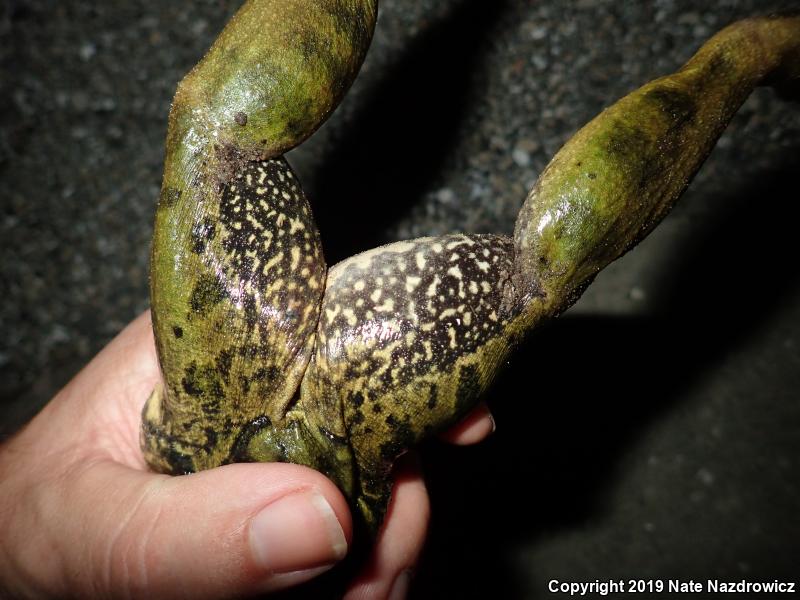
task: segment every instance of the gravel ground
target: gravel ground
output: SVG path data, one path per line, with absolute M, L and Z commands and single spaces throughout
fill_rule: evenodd
M 603 273 L 576 306 L 523 349 L 490 397 L 499 421 L 495 439 L 475 449 L 428 449 L 435 518 L 430 549 L 420 570 L 415 596 L 545 598 L 549 579 L 568 581 L 644 578 L 796 579 L 800 555 L 800 285 L 795 240 L 800 109 L 761 89 L 746 102 L 679 206 L 647 241 Z M 614 100 L 646 81 L 674 70 L 711 34 L 736 18 L 800 4 L 757 0 L 616 2 L 596 0 L 546 1 L 383 0 L 375 41 L 354 89 L 327 125 L 290 157 L 313 201 L 329 264 L 382 242 L 454 231 L 510 233 L 522 199 L 550 157 L 577 128 Z M 3 301 L 0 310 L 0 403 L 6 432 L 26 418 L 128 321 L 147 307 L 148 248 L 161 173 L 166 117 L 176 83 L 200 56 L 238 4 L 227 0 L 122 1 L 6 0 L 0 11 L 0 261 Z

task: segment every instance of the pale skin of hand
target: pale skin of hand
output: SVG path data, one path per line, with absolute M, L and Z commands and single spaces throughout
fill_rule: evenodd
M 313 578 L 343 559 L 352 540 L 352 519 L 346 501 L 334 484 L 314 470 L 291 464 L 235 464 L 188 476 L 172 477 L 149 472 L 139 449 L 140 410 L 159 376 L 149 311 L 136 319 L 100 352 L 25 428 L 0 447 L 0 597 L 64 597 L 228 598 L 280 590 Z M 410 577 L 425 540 L 429 511 L 428 496 L 418 468 L 406 465 L 398 475 L 387 517 L 369 561 L 346 593 L 349 600 L 405 597 Z M 481 406 L 442 438 L 457 445 L 478 442 L 494 430 L 494 423 L 487 407 Z

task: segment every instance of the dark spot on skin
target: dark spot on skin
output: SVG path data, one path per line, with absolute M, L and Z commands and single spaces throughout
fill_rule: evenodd
M 179 326 L 176 325 L 172 328 L 175 338 L 182 338 L 183 334 L 183 329 Z
M 368 426 L 364 428 L 364 433 L 367 434 L 372 434 L 374 430 L 370 427 Z
M 616 120 L 614 129 L 606 137 L 606 150 L 609 161 L 624 168 L 627 178 L 641 189 L 645 189 L 655 180 L 659 179 L 665 163 L 674 154 L 669 147 L 663 147 L 659 153 L 652 152 L 651 146 L 654 140 L 646 130 L 637 126 L 633 126 L 622 120 Z M 676 131 L 671 136 L 667 136 L 667 140 L 676 141 L 679 137 Z
M 240 356 L 246 359 L 254 359 L 259 354 L 259 350 L 258 346 L 254 345 L 246 345 L 238 348 L 238 352 Z
M 250 441 L 257 433 L 266 428 L 271 426 L 271 421 L 267 416 L 261 415 L 242 427 L 233 445 L 228 458 L 224 463 L 243 462 L 252 462 L 252 459 L 247 451 Z M 229 422 L 227 429 L 230 430 L 233 424 Z
M 243 112 L 240 111 L 234 114 L 234 121 L 239 125 L 244 127 L 247 123 L 248 119 L 247 115 Z
M 166 187 L 161 190 L 158 203 L 158 209 L 166 208 L 170 208 L 178 202 L 182 194 L 182 191 L 173 187 Z
M 236 263 L 238 266 L 238 272 L 244 274 L 253 273 L 254 260 L 253 257 L 247 256 L 243 256 L 236 259 Z
M 355 410 L 351 418 L 351 424 L 358 425 L 364 422 L 365 418 L 364 413 L 360 410 Z
M 331 461 L 330 457 L 323 455 L 317 455 L 316 461 L 317 463 L 316 469 L 330 478 L 335 475 L 335 470 Z
M 194 466 L 191 457 L 179 452 L 173 448 L 169 448 L 165 457 L 172 470 L 172 474 L 179 475 L 193 473 L 194 471 Z
M 298 138 L 304 138 L 311 127 L 309 119 L 295 119 L 287 121 L 286 126 L 287 137 Z
M 474 400 L 480 392 L 480 384 L 477 365 L 467 365 L 462 367 L 459 372 L 459 379 L 456 397 L 455 407 L 458 415 L 464 415 L 472 406 Z
M 295 31 L 293 36 L 299 45 L 301 51 L 305 60 L 310 62 L 318 59 L 321 53 L 321 46 L 319 36 L 313 28 L 305 27 L 298 27 Z
M 383 411 L 382 406 L 380 403 L 377 403 L 373 404 L 372 409 L 373 413 L 378 414 L 379 414 Z
M 205 396 L 203 401 L 200 403 L 200 407 L 205 415 L 210 417 L 218 415 L 221 411 L 221 396 L 211 395 L 213 396 Z
M 205 449 L 210 452 L 217 444 L 217 433 L 212 427 L 208 427 L 204 429 L 206 437 L 206 443 L 204 446 Z
M 381 456 L 384 461 L 389 462 L 393 461 L 395 459 L 397 451 L 398 450 L 394 442 L 386 442 L 380 445 L 380 450 Z
M 432 410 L 436 407 L 438 400 L 438 392 L 436 384 L 432 384 L 430 387 L 428 400 L 427 403 L 427 407 Z
M 691 94 L 677 89 L 660 86 L 647 91 L 644 97 L 647 101 L 654 103 L 669 120 L 671 128 L 680 127 L 693 119 L 697 111 L 696 103 Z
M 202 254 L 205 250 L 207 243 L 214 238 L 216 231 L 215 224 L 206 216 L 201 223 L 197 223 L 192 227 L 191 236 L 191 249 L 194 254 Z
M 233 356 L 233 351 L 230 349 L 225 349 L 220 352 L 216 359 L 216 367 L 226 383 L 227 383 Z
M 630 125 L 619 119 L 606 137 L 606 151 L 610 159 L 617 164 L 629 166 L 637 166 L 641 164 L 641 159 L 646 153 L 650 141 L 646 131 L 639 127 Z
M 273 366 L 266 367 L 262 367 L 257 370 L 253 376 L 253 381 L 262 381 L 273 382 L 278 380 L 281 376 L 281 371 L 277 367 Z
M 597 176 L 596 173 L 589 173 L 587 174 L 588 178 L 593 180 L 596 179 Z
M 196 376 L 197 368 L 196 363 L 192 362 L 188 368 L 187 367 L 186 375 L 182 380 L 182 386 L 185 393 L 191 396 L 198 397 L 203 393 L 203 389 L 196 384 Z
M 291 119 L 287 121 L 285 126 L 286 130 L 286 136 L 292 139 L 296 139 L 305 138 L 308 133 L 312 130 L 315 122 L 313 115 L 315 114 L 313 103 L 309 98 L 303 101 L 297 100 L 294 114 L 303 116 L 301 118 Z
M 362 375 L 370 375 L 379 369 L 382 364 L 382 361 L 372 356 L 365 356 L 364 360 L 367 364 L 364 368 L 354 363 L 345 364 L 346 369 L 345 376 L 347 378 L 353 378 Z
M 328 8 L 324 8 L 334 20 L 334 25 L 341 34 L 347 34 L 351 40 L 349 46 L 353 48 L 366 48 L 369 42 L 370 33 L 365 24 L 365 19 L 362 18 L 363 10 L 359 9 L 357 3 L 337 3 L 334 7 Z M 333 81 L 346 81 L 346 79 L 334 78 Z M 355 28 L 355 24 L 361 25 Z
M 355 392 L 355 393 L 351 395 L 351 401 L 353 405 L 357 408 L 361 406 L 364 402 L 364 397 L 362 393 L 360 392 Z
M 404 421 L 399 422 L 390 415 L 386 420 L 392 429 L 392 437 L 390 441 L 381 444 L 380 449 L 381 457 L 387 464 L 391 464 L 394 460 L 411 446 L 415 441 L 414 431 L 410 425 L 410 420 L 407 416 Z
M 199 367 L 193 361 L 186 370 L 185 375 L 182 379 L 182 386 L 185 393 L 196 398 L 202 398 L 203 402 L 201 407 L 209 413 L 215 413 L 219 411 L 219 404 L 222 399 L 223 392 L 219 376 L 215 369 L 210 367 Z
M 663 170 L 681 151 L 681 142 L 686 124 L 694 119 L 694 102 L 681 91 L 656 88 L 646 94 L 645 99 L 655 102 L 664 115 L 666 121 L 661 123 L 670 129 L 656 140 L 644 129 L 618 121 L 617 127 L 608 137 L 608 148 L 609 156 L 616 164 L 624 166 L 629 181 L 637 185 L 640 190 L 646 190 L 652 186 L 654 181 L 661 181 L 664 176 Z M 658 152 L 653 152 L 652 146 L 657 140 L 659 145 Z
M 244 295 L 243 303 L 245 320 L 250 331 L 256 326 L 258 318 L 258 313 L 255 299 L 253 293 L 249 293 Z
M 206 274 L 201 276 L 195 285 L 190 298 L 190 304 L 191 312 L 203 316 L 217 304 L 223 300 L 226 296 L 225 290 L 219 278 L 215 276 Z
M 707 67 L 710 76 L 717 78 L 729 78 L 735 69 L 735 64 L 725 52 L 716 52 L 708 62 Z
M 267 139 L 263 139 L 261 141 L 260 139 L 260 143 L 263 145 L 266 145 L 267 141 Z

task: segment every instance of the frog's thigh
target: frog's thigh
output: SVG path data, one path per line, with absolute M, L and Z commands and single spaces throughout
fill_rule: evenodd
M 242 428 L 265 416 L 278 423 L 296 390 L 308 360 L 323 293 L 325 268 L 319 237 L 306 199 L 290 167 L 283 158 L 243 163 L 216 196 L 207 198 L 198 208 L 179 203 L 160 207 L 157 216 L 152 278 L 154 327 L 165 385 L 158 404 L 151 400 L 152 410 L 144 413 L 144 425 L 158 423 L 160 435 L 170 438 L 169 444 L 161 444 L 161 457 L 180 471 L 210 468 L 240 457 L 230 455 Z M 146 429 L 144 445 L 150 464 L 161 469 L 157 446 L 148 443 Z M 173 453 L 191 457 L 191 469 Z
M 385 490 L 382 481 L 394 460 L 412 444 L 455 423 L 473 408 L 510 348 L 505 332 L 510 315 L 503 307 L 513 262 L 512 240 L 497 235 L 450 235 L 391 244 L 350 258 L 330 269 L 318 330 L 318 342 L 308 378 L 323 380 L 342 408 L 345 426 L 355 455 L 364 494 L 368 498 L 383 497 Z

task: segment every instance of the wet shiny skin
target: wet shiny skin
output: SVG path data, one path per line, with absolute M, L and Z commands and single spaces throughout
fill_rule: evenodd
M 164 181 L 157 215 L 152 258 L 152 298 L 154 327 L 164 381 L 154 392 L 143 413 L 142 446 L 150 466 L 164 472 L 185 473 L 238 461 L 289 461 L 314 467 L 336 482 L 373 531 L 381 524 L 391 490 L 390 469 L 396 458 L 417 442 L 451 425 L 474 407 L 518 342 L 540 322 L 568 308 L 602 268 L 633 246 L 659 222 L 683 192 L 739 105 L 769 72 L 795 79 L 800 73 L 800 19 L 788 17 L 742 21 L 717 34 L 678 72 L 645 85 L 599 115 L 572 138 L 545 169 L 520 211 L 513 237 L 493 235 L 450 235 L 389 244 L 327 268 L 309 204 L 281 153 L 299 143 L 323 122 L 356 75 L 374 28 L 377 3 L 367 0 L 250 0 L 234 18 L 207 55 L 180 85 L 171 113 Z M 280 15 L 261 27 L 263 15 Z

